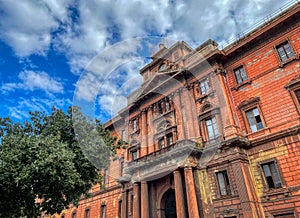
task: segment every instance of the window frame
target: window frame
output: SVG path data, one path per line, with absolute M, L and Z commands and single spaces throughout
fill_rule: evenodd
M 283 40 L 274 46 L 274 48 L 277 58 L 279 62 L 279 65 L 282 67 L 286 64 L 295 59 L 298 59 L 298 54 L 294 51 L 296 51 L 294 48 L 293 44 L 291 43 L 290 39 L 285 39 Z M 282 59 L 279 53 L 278 48 L 279 48 L 285 45 L 286 44 L 288 44 L 290 48 L 293 53 L 293 56 L 286 59 L 287 60 L 282 60 Z
M 279 168 L 277 160 L 273 158 L 273 159 L 266 160 L 259 163 L 259 167 L 261 174 L 261 179 L 262 179 L 265 191 L 268 191 L 281 189 L 285 186 L 282 174 L 280 168 Z M 280 181 L 281 186 L 280 187 L 276 187 L 276 183 L 275 185 L 274 180 L 273 176 L 272 175 L 273 182 L 275 186 L 274 188 L 270 188 L 269 183 L 268 184 L 267 180 L 263 167 L 263 165 L 271 164 L 269 163 L 273 163 L 277 172 L 278 178 Z
M 90 207 L 87 207 L 85 210 L 84 214 L 84 218 L 90 218 Z
M 121 131 L 121 140 L 123 141 L 127 141 L 126 132 L 125 128 L 124 130 L 123 128 Z
M 100 208 L 100 218 L 106 218 L 106 214 L 107 210 L 106 204 L 102 204 Z M 103 213 L 104 211 L 104 215 Z
M 199 89 L 198 87 L 199 94 L 204 95 L 208 95 L 211 90 L 211 83 L 209 77 L 205 77 L 207 78 L 200 79 L 199 82 Z M 204 85 L 205 89 L 206 90 L 203 90 L 201 84 L 206 84 Z
M 137 160 L 139 157 L 139 149 L 132 149 L 134 150 L 130 150 L 130 159 L 133 161 Z M 134 157 L 134 153 L 136 153 L 136 157 Z
M 199 116 L 199 121 L 200 133 L 203 139 L 203 140 L 207 142 L 212 141 L 212 142 L 222 138 L 223 134 L 222 127 L 223 129 L 222 123 L 220 111 L 220 109 L 212 106 L 211 104 L 206 104 L 202 106 L 202 112 Z M 206 120 L 210 119 L 214 118 L 212 117 L 215 117 L 218 131 L 218 135 L 217 135 L 213 138 L 210 139 L 209 137 L 208 130 L 206 124 Z
M 122 214 L 122 199 L 119 199 L 118 202 L 118 218 L 121 218 Z
M 293 102 L 299 115 L 300 115 L 300 101 L 299 101 L 295 92 L 298 91 L 300 91 L 300 75 L 297 75 L 295 76 L 284 86 L 289 92 L 291 96 Z
M 76 210 L 74 210 L 71 215 L 71 218 L 76 218 Z
M 253 107 L 244 111 L 246 119 L 247 119 L 247 125 L 250 132 L 253 133 L 257 132 L 264 129 L 265 128 L 264 124 L 260 110 L 256 105 L 255 107 Z M 251 118 L 255 120 L 255 124 L 256 130 L 252 130 L 252 126 L 254 125 L 251 125 L 250 118 L 248 115 L 249 112 L 252 112 L 253 117 Z M 257 110 L 258 114 L 259 117 L 261 122 L 260 122 L 262 126 L 262 128 L 259 128 L 259 124 L 256 120 L 257 115 L 256 117 L 253 110 Z
M 238 105 L 238 107 L 241 113 L 245 128 L 246 132 L 249 134 L 254 134 L 258 132 L 262 132 L 266 129 L 268 128 L 267 125 L 263 112 L 260 105 L 260 97 L 254 97 L 247 99 L 242 102 Z M 255 108 L 257 108 L 259 113 L 262 124 L 264 128 L 258 130 L 254 132 L 252 132 L 250 123 L 246 114 L 247 111 L 252 110 Z
M 208 141 L 213 140 L 219 137 L 220 133 L 218 125 L 217 119 L 215 115 L 211 116 L 205 119 L 204 120 L 206 131 Z M 212 131 L 213 135 L 211 138 L 210 134 L 209 127 L 210 126 L 212 127 Z M 212 122 L 210 123 L 212 124 L 208 124 L 208 121 Z
M 104 184 L 108 184 L 109 182 L 109 170 L 110 169 L 106 168 L 104 170 Z
M 245 83 L 245 82 L 249 80 L 248 74 L 244 66 L 245 65 L 240 65 L 240 66 L 233 69 L 234 77 L 235 77 L 235 81 L 237 85 L 241 85 Z M 240 78 L 242 80 L 239 82 L 237 75 L 237 71 Z M 243 71 L 244 75 L 247 78 L 243 78 L 242 73 Z
M 218 198 L 222 198 L 226 197 L 231 196 L 233 195 L 233 191 L 231 179 L 230 174 L 228 168 L 223 168 L 225 169 L 220 169 L 214 173 L 215 180 L 216 182 L 217 192 L 217 196 Z M 218 174 L 222 174 L 222 176 L 224 176 L 224 172 L 225 172 L 228 180 L 228 183 L 225 188 L 226 192 L 226 193 L 227 194 L 223 195 L 221 190 L 220 183 L 218 176 Z

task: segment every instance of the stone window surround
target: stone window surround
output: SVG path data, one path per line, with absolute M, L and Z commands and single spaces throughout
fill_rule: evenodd
M 235 81 L 237 86 L 238 85 L 244 84 L 247 80 L 249 80 L 247 69 L 245 68 L 244 64 L 241 65 L 233 69 Z M 243 69 L 244 74 L 245 72 L 246 79 L 243 79 L 241 76 L 242 81 L 240 82 L 238 82 L 236 71 L 237 72 L 238 70 L 240 75 L 241 73 L 240 69 Z
M 267 124 L 264 118 L 264 117 L 260 104 L 260 97 L 254 97 L 247 99 L 240 103 L 240 104 L 238 107 L 242 115 L 242 118 L 245 125 L 246 131 L 249 134 L 256 133 L 262 131 L 267 128 Z M 253 109 L 256 108 L 257 108 L 262 122 L 264 128 L 261 129 L 254 132 L 251 131 L 251 129 L 246 113 L 248 111 Z
M 300 75 L 297 75 L 293 77 L 285 86 L 285 87 L 289 92 L 291 96 L 293 102 L 296 108 L 299 115 L 300 115 L 300 104 L 296 96 L 295 91 L 296 91 L 300 90 Z
M 90 206 L 87 206 L 84 211 L 84 218 L 89 218 L 90 216 Z
M 107 210 L 107 208 L 106 203 L 102 203 L 100 209 L 100 218 L 106 218 Z
M 134 144 L 128 148 L 129 161 L 134 161 L 132 155 L 132 153 L 136 151 L 137 153 L 137 158 L 141 157 L 140 156 L 140 145 L 141 144 L 138 143 Z
M 280 42 L 273 46 L 273 49 L 275 52 L 276 57 L 278 61 L 279 67 L 283 67 L 287 64 L 296 59 L 299 59 L 299 54 L 294 51 L 296 51 L 293 44 L 289 38 L 286 38 L 280 41 Z M 277 49 L 278 47 L 279 46 L 287 42 L 288 43 L 291 49 L 294 53 L 294 56 L 290 58 L 285 61 L 281 61 L 281 59 Z
M 161 139 L 164 139 L 164 144 L 166 148 L 167 146 L 166 147 L 167 143 L 166 139 L 168 134 L 169 135 L 172 134 L 173 138 L 173 144 L 175 144 L 177 140 L 177 126 L 175 125 L 176 126 L 171 126 L 166 129 L 163 130 L 155 134 L 154 137 L 155 144 L 157 144 L 157 146 L 155 147 L 159 148 L 159 145 L 158 144 Z
M 206 111 L 202 112 L 199 116 L 200 133 L 202 137 L 205 142 L 208 141 L 212 141 L 217 139 L 222 136 L 220 131 L 222 128 L 221 119 L 220 108 L 216 107 L 212 107 Z M 213 117 L 217 118 L 216 119 L 217 124 L 218 128 L 219 136 L 213 139 L 209 139 L 208 136 L 207 128 L 205 122 L 208 119 Z M 206 106 L 205 104 L 204 109 Z
M 231 90 L 235 90 L 236 91 L 240 89 L 242 87 L 248 84 L 251 84 L 252 83 L 252 79 L 249 76 L 248 70 L 245 66 L 247 65 L 245 63 L 241 63 L 241 64 L 235 66 L 228 71 L 231 72 L 233 76 L 234 80 L 234 85 L 231 89 Z M 248 78 L 240 83 L 238 83 L 235 72 L 235 70 L 241 68 L 239 67 L 243 67 L 245 73 L 247 77 Z
M 221 167 L 214 171 L 214 181 L 216 185 L 216 198 L 220 199 L 221 198 L 225 198 L 233 196 L 234 194 L 231 178 L 229 168 L 229 166 L 225 166 L 227 167 Z M 227 173 L 228 178 L 229 182 L 230 192 L 226 195 L 221 195 L 220 187 L 219 186 L 219 182 L 217 177 L 217 173 L 219 173 L 223 172 L 226 171 Z
M 279 166 L 278 162 L 276 158 L 271 158 L 271 159 L 260 161 L 257 163 L 257 167 L 262 181 L 263 187 L 265 194 L 269 194 L 273 191 L 277 192 L 281 190 L 283 191 L 279 193 L 285 192 L 284 191 L 284 188 L 282 188 L 286 186 L 286 184 L 283 178 L 284 178 L 281 170 Z M 274 188 L 270 189 L 266 181 L 264 172 L 262 166 L 263 165 L 271 162 L 274 162 L 279 178 L 281 182 L 281 187 L 278 188 Z M 267 196 L 266 196 L 267 198 L 269 197 Z

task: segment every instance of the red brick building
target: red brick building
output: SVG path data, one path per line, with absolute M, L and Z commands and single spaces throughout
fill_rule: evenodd
M 145 80 L 140 88 L 128 97 L 128 106 L 119 112 L 118 116 L 107 123 L 107 128 L 128 142 L 128 147 L 118 150 L 118 156 L 112 160 L 109 168 L 106 172 L 106 188 L 101 190 L 97 185 L 91 191 L 91 197 L 81 200 L 79 207 L 66 210 L 61 216 L 67 218 L 73 217 L 142 218 L 169 218 L 225 217 L 229 218 L 254 217 L 300 217 L 300 68 L 299 58 L 300 48 L 300 2 L 289 8 L 222 49 L 213 41 L 209 40 L 195 49 L 183 42 L 178 42 L 168 49 L 161 44 L 159 51 L 152 56 L 153 61 L 139 71 Z

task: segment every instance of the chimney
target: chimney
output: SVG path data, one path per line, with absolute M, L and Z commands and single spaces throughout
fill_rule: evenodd
M 165 46 L 163 43 L 162 43 L 159 44 L 159 48 L 160 50 L 166 47 Z

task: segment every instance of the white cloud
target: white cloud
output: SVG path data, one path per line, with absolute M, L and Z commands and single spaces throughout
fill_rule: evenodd
M 19 98 L 17 103 L 16 106 L 12 107 L 8 107 L 8 112 L 9 112 L 8 116 L 18 119 L 22 119 L 30 117 L 29 116 L 29 111 L 43 111 L 45 112 L 50 110 L 53 106 L 57 108 L 60 108 L 73 105 L 72 104 L 72 103 L 69 99 L 61 98 L 58 99 L 54 98 L 39 98 L 35 97 L 27 98 L 21 98 L 23 97 Z
M 74 74 L 85 73 L 76 85 L 77 91 L 75 97 L 88 101 L 94 101 L 99 94 L 97 101 L 106 111 L 114 107 L 113 99 L 119 99 L 119 93 L 124 90 L 120 89 L 120 81 L 123 81 L 123 88 L 127 86 L 126 93 L 141 81 L 133 83 L 128 81 L 138 81 L 140 71 L 133 65 L 126 68 L 128 72 L 121 80 L 120 75 L 114 74 L 114 80 L 107 77 L 118 67 L 127 62 L 135 62 L 138 55 L 137 50 L 143 46 L 139 43 L 127 43 L 114 45 L 117 50 L 110 47 L 113 43 L 135 37 L 161 35 L 177 40 L 184 40 L 196 47 L 209 38 L 215 39 L 219 42 L 225 42 L 248 27 L 256 21 L 284 4 L 290 0 L 277 1 L 269 0 L 245 0 L 241 1 L 223 0 L 208 1 L 204 0 L 183 0 L 123 1 L 92 0 L 86 1 L 67 0 L 63 1 L 55 0 L 26 0 L 18 1 L 0 0 L 0 25 L 1 29 L 0 38 L 12 47 L 17 55 L 24 58 L 33 54 L 46 55 L 50 48 L 65 54 L 68 59 L 71 70 Z M 52 78 L 44 72 L 25 71 L 18 76 L 21 82 L 4 84 L 1 88 L 7 92 L 15 89 L 34 90 L 39 89 L 49 93 L 63 93 L 63 84 L 58 80 Z
M 51 33 L 59 27 L 60 23 L 67 19 L 67 7 L 70 3 L 70 1 L 57 1 L 53 0 L 49 1 L 40 1 L 24 0 L 20 1 L 0 0 L 0 7 L 2 12 L 0 15 L 0 23 L 1 29 L 0 38 L 9 44 L 15 51 L 18 56 L 24 57 L 33 54 L 40 54 L 45 55 L 48 49 L 52 39 Z
M 21 81 L 17 83 L 9 83 L 3 84 L 1 88 L 4 92 L 8 92 L 13 91 L 17 89 L 27 90 L 31 91 L 38 90 L 42 90 L 49 94 L 52 93 L 62 93 L 64 92 L 63 85 L 58 79 L 52 78 L 45 72 L 36 72 L 28 70 L 26 70 L 19 73 L 18 77 Z

